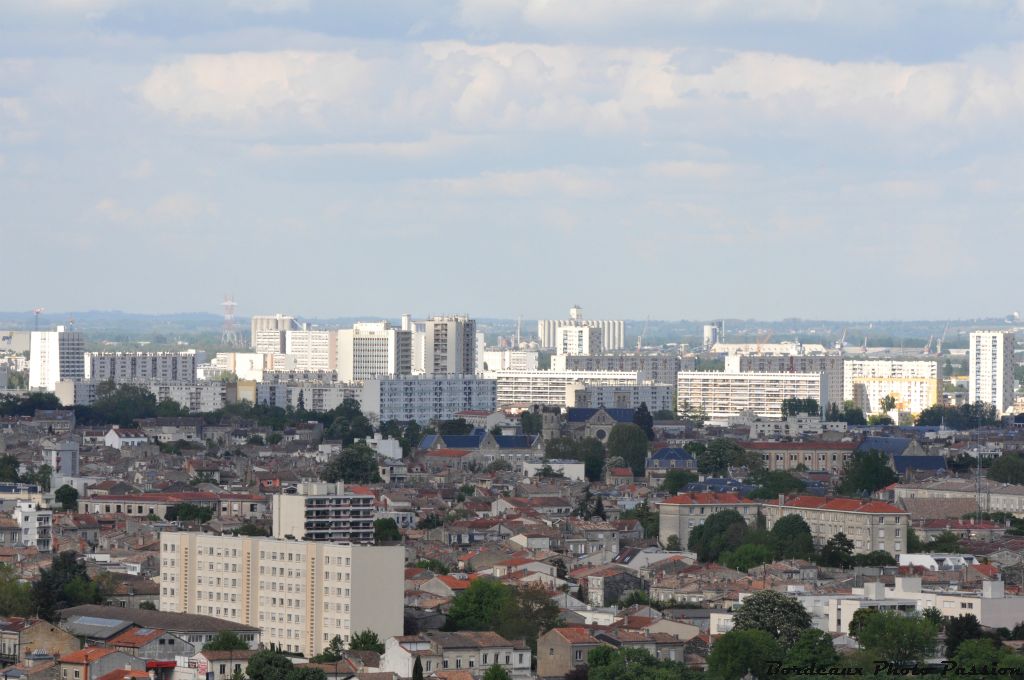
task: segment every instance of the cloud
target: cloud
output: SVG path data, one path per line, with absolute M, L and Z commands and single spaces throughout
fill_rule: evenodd
M 472 136 L 432 133 L 424 139 L 408 141 L 362 142 L 344 142 L 312 144 L 271 144 L 267 143 L 254 145 L 250 150 L 251 156 L 262 159 L 297 158 L 318 158 L 340 156 L 386 157 L 409 159 L 420 159 L 450 153 L 469 146 L 480 138 Z
M 1012 120 L 1024 110 L 1024 51 L 1019 46 L 996 53 L 969 55 L 956 62 L 905 65 L 893 62 L 829 62 L 769 52 L 733 52 L 701 72 L 692 73 L 683 68 L 685 50 L 621 49 L 510 43 L 480 45 L 448 41 L 416 44 L 368 57 L 356 50 L 247 52 L 191 55 L 155 67 L 139 86 L 143 99 L 156 110 L 183 120 L 246 125 L 267 132 L 287 128 L 315 132 L 361 125 L 366 132 L 420 131 L 424 136 L 440 129 L 452 134 L 504 131 L 544 132 L 568 129 L 590 134 L 663 132 L 683 124 L 706 130 L 748 128 L 752 122 L 773 122 L 779 131 L 805 134 L 809 123 L 851 123 L 899 133 L 919 124 L 969 129 L 998 120 Z
M 552 168 L 531 171 L 515 172 L 485 172 L 475 177 L 438 180 L 437 185 L 454 194 L 467 196 L 482 195 L 497 195 L 505 197 L 522 198 L 544 195 L 556 195 L 583 198 L 601 195 L 606 196 L 615 190 L 614 182 L 596 176 L 593 172 L 578 168 Z

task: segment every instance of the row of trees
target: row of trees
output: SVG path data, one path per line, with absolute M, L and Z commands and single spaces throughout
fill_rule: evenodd
M 37 616 L 52 622 L 56 620 L 59 609 L 84 604 L 101 603 L 112 586 L 108 579 L 94 580 L 89 577 L 84 564 L 76 553 L 68 551 L 60 553 L 52 558 L 50 567 L 41 569 L 39 579 L 31 584 L 23 582 L 9 565 L 0 565 L 0 616 Z
M 447 619 L 446 630 L 462 630 L 493 631 L 508 639 L 524 639 L 536 654 L 536 641 L 539 634 L 559 625 L 560 610 L 543 587 L 516 588 L 491 578 L 478 578 L 452 600 Z

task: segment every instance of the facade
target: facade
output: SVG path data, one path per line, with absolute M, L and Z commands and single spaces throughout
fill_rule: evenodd
M 351 329 L 345 329 L 337 331 L 337 366 L 339 379 L 345 382 L 359 381 L 371 378 L 410 375 L 412 371 L 412 332 L 391 327 L 387 321 L 372 323 L 355 323 Z
M 1015 334 L 1008 331 L 977 331 L 970 334 L 969 363 L 969 402 L 973 404 L 980 402 L 994 405 L 998 414 L 1004 414 L 1014 403 L 1014 379 L 1013 375 L 1015 342 Z
M 1024 518 L 1024 485 L 1002 484 L 983 477 L 980 481 L 968 478 L 963 479 L 947 478 L 911 483 L 897 484 L 894 488 L 894 497 L 896 502 L 908 499 L 960 499 L 971 502 L 982 512 L 1005 512 Z
M 431 631 L 420 634 L 396 637 L 385 641 L 385 651 L 380 660 L 380 670 L 387 675 L 395 674 L 402 678 L 411 678 L 417 657 L 427 678 L 445 672 L 466 672 L 472 677 L 479 677 L 494 665 L 501 666 L 513 680 L 526 680 L 533 677 L 531 670 L 532 655 L 528 646 L 522 640 L 510 641 L 491 631 L 467 631 L 451 632 Z
M 538 340 L 542 349 L 554 349 L 558 340 L 558 329 L 563 326 L 586 326 L 598 328 L 602 331 L 603 344 L 604 350 L 621 350 L 624 346 L 624 322 L 620 320 L 598 320 L 584 319 L 581 307 L 575 306 L 570 309 L 570 318 L 561 320 L 538 320 Z
M 767 520 L 766 529 L 771 530 L 775 522 L 787 515 L 794 514 L 801 516 L 809 526 L 816 546 L 821 546 L 838 533 L 842 533 L 854 543 L 854 552 L 860 554 L 882 549 L 895 557 L 905 552 L 908 532 L 910 525 L 908 512 L 894 505 L 878 501 L 848 498 L 831 498 L 815 496 L 799 496 L 792 498 L 782 498 L 764 503 L 761 509 Z
M 603 333 L 602 328 L 582 325 L 563 325 L 556 330 L 556 353 L 563 355 L 587 355 L 598 354 L 603 351 Z
M 430 375 L 474 375 L 476 371 L 476 322 L 468 317 L 461 315 L 436 316 L 423 322 L 423 330 L 419 339 L 421 343 L 421 361 L 420 365 L 414 367 L 414 372 Z
M 828 386 L 827 401 L 818 400 L 824 408 L 833 404 L 841 409 L 844 398 L 843 392 L 845 363 L 843 357 L 837 354 L 785 354 L 752 353 L 748 354 L 731 354 L 725 358 L 725 372 L 789 373 L 821 373 L 826 375 Z
M 84 337 L 82 333 L 67 329 L 63 326 L 57 326 L 55 331 L 33 331 L 31 335 L 31 343 L 29 365 L 29 389 L 40 389 L 52 392 L 60 380 L 84 380 Z
M 484 350 L 482 357 L 483 364 L 480 368 L 480 372 L 491 370 L 539 370 L 539 351 L 533 350 L 500 349 L 502 350 Z
M 941 387 L 941 376 L 938 362 L 934 360 L 897 361 L 893 360 L 845 360 L 843 374 L 843 401 L 852 401 L 867 414 L 882 413 L 881 400 L 889 395 L 895 398 L 897 410 L 916 414 L 938 403 Z
M 182 352 L 89 352 L 84 355 L 84 365 L 85 379 L 99 382 L 112 381 L 116 383 L 169 382 L 192 383 L 196 380 L 197 358 L 194 350 Z
M 746 450 L 760 454 L 766 471 L 785 471 L 789 472 L 801 469 L 809 471 L 825 471 L 837 476 L 842 473 L 846 464 L 853 455 L 858 445 L 854 442 L 810 441 L 795 441 L 791 442 L 749 442 L 742 444 Z
M 679 370 L 694 370 L 696 361 L 692 356 L 684 358 L 672 353 L 651 353 L 621 352 L 590 355 L 574 355 L 556 354 L 551 357 L 551 370 L 560 371 L 618 371 L 637 372 L 641 380 L 675 386 Z
M 224 407 L 227 402 L 227 383 L 220 381 L 193 383 L 185 382 L 174 383 L 162 382 L 150 383 L 146 386 L 156 397 L 158 402 L 173 401 L 188 409 L 190 413 L 200 413 L 216 411 Z
M 645 382 L 644 383 L 630 386 L 574 383 L 566 387 L 565 406 L 570 407 L 594 408 L 599 407 L 637 409 L 643 402 L 651 413 L 662 410 L 674 411 L 673 397 L 674 387 L 669 384 L 656 384 Z
M 403 376 L 365 380 L 357 393 L 363 413 L 379 422 L 390 420 L 411 421 L 427 424 L 432 421 L 453 419 L 460 411 L 494 411 L 496 407 L 496 381 L 467 374 L 440 376 Z
M 782 402 L 790 398 L 812 398 L 822 405 L 828 398 L 829 391 L 827 375 L 823 373 L 770 373 L 748 372 L 683 371 L 678 374 L 677 387 L 677 407 L 681 414 L 687 407 L 703 410 L 711 420 L 722 422 L 747 410 L 760 417 L 782 417 Z
M 54 389 L 54 393 L 63 407 L 86 406 L 93 404 L 97 398 L 97 383 L 91 381 L 64 379 L 57 382 Z
M 320 652 L 336 634 L 347 642 L 354 633 L 370 628 L 383 640 L 403 633 L 404 548 L 400 546 L 362 546 L 265 538 L 217 536 L 190 532 L 165 532 L 161 534 L 161 611 L 204 614 L 262 628 L 264 644 L 274 643 L 280 650 L 310 656 Z
M 42 444 L 44 458 L 52 470 L 54 475 L 72 477 L 79 475 L 80 459 L 80 447 L 77 439 L 72 438 L 52 440 L 44 440 Z
M 337 331 L 305 329 L 285 331 L 285 353 L 294 360 L 294 370 L 335 370 L 337 366 Z
M 658 503 L 659 517 L 659 539 L 662 545 L 666 544 L 671 536 L 677 536 L 681 546 L 684 550 L 688 544 L 690 534 L 693 528 L 702 524 L 710 514 L 725 510 L 735 510 L 745 518 L 749 525 L 755 522 L 759 506 L 758 501 L 743 498 L 734 493 L 699 492 L 679 494 Z
M 712 323 L 703 325 L 702 342 L 704 350 L 709 351 L 717 344 L 724 341 L 724 321 L 717 321 Z
M 256 315 L 251 318 L 250 346 L 258 352 L 283 352 L 283 333 L 301 328 L 293 316 L 276 314 L 274 315 Z
M 274 495 L 272 503 L 273 512 L 272 533 L 275 538 L 292 538 L 307 541 L 325 541 L 340 543 L 372 544 L 374 540 L 373 521 L 374 517 L 373 496 L 356 494 L 344 491 L 344 483 L 300 482 L 293 493 L 287 492 Z
M 21 544 L 27 546 L 34 546 L 41 552 L 52 552 L 52 510 L 43 507 L 34 501 L 18 500 L 12 513 L 12 518 L 18 525 L 21 532 Z
M 621 371 L 560 371 L 548 370 L 526 371 L 491 371 L 484 374 L 487 378 L 493 378 L 496 382 L 496 398 L 498 407 L 513 404 L 540 404 L 565 406 L 566 402 L 566 389 L 574 383 L 592 384 L 591 383 L 622 386 L 636 386 L 639 382 L 638 373 Z

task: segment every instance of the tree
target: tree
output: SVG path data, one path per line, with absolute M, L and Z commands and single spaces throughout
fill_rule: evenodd
M 324 481 L 332 483 L 342 481 L 351 484 L 360 484 L 381 482 L 376 452 L 370 447 L 363 443 L 356 443 L 344 449 L 329 461 L 321 476 Z
M 939 534 L 925 546 L 926 551 L 931 552 L 960 553 L 959 537 L 948 529 Z
M 915 420 L 916 424 L 920 426 L 935 426 L 944 425 L 949 428 L 959 430 L 967 430 L 985 426 L 998 424 L 998 415 L 993 405 L 978 402 L 973 404 L 964 404 L 957 406 L 948 406 L 941 404 L 937 404 L 920 412 Z
M 437 428 L 439 435 L 470 435 L 473 431 L 473 426 L 467 422 L 464 418 L 458 418 L 451 420 L 446 420 L 439 423 Z
M 895 409 L 897 405 L 896 398 L 891 394 L 883 397 L 880 401 L 879 407 L 881 411 L 887 413 Z
M 101 601 L 99 590 L 88 575 L 84 563 L 78 559 L 78 554 L 72 551 L 64 551 L 52 558 L 50 567 L 41 569 L 39 579 L 32 585 L 32 599 L 39 616 L 51 622 L 55 621 L 60 609 L 81 604 L 95 604 Z
M 283 435 L 278 432 L 273 432 L 268 434 L 266 438 L 266 444 L 273 446 L 279 444 L 283 439 Z
M 624 647 L 615 650 L 609 646 L 602 646 L 591 650 L 587 658 L 587 680 L 694 680 L 704 675 L 687 669 L 682 663 L 657 659 L 644 649 Z
M 327 680 L 327 676 L 324 670 L 319 668 L 313 668 L 306 665 L 294 667 L 284 676 L 284 680 Z
M 682 550 L 680 540 L 678 535 L 673 534 L 668 536 L 665 542 L 664 549 L 671 552 L 677 552 Z
M 831 636 L 826 632 L 813 628 L 801 632 L 792 646 L 788 648 L 785 657 L 785 666 L 802 668 L 828 666 L 834 665 L 838 660 L 838 655 L 835 650 Z
M 654 423 L 654 419 L 645 402 L 641 402 L 640 406 L 634 411 L 633 423 L 639 427 L 644 433 L 649 441 L 655 440 Z
M 157 611 L 156 605 L 151 601 L 143 601 L 139 603 L 138 607 L 140 610 L 144 610 Z
M 773 561 L 774 555 L 772 549 L 767 546 L 749 543 L 745 543 L 734 550 L 721 554 L 719 561 L 725 566 L 745 572 L 753 568 Z
M 374 543 L 378 544 L 401 541 L 402 535 L 397 524 L 394 519 L 388 518 L 384 518 L 373 521 L 374 533 Z
M 22 481 L 26 483 L 34 484 L 44 491 L 50 491 L 53 473 L 52 467 L 47 464 L 43 464 L 23 477 Z
M 803 481 L 784 471 L 760 471 L 752 475 L 752 481 L 759 486 L 748 497 L 753 498 L 759 498 L 772 499 L 776 498 L 781 494 L 788 494 L 805 490 L 806 485 Z
M 831 537 L 822 548 L 819 558 L 819 564 L 823 566 L 834 567 L 849 568 L 853 566 L 853 552 L 854 546 L 853 541 L 846 537 L 844 533 L 840 532 Z
M 782 416 L 785 417 L 804 413 L 813 416 L 817 416 L 820 412 L 820 406 L 817 400 L 812 398 L 798 398 L 792 397 L 783 400 L 781 406 Z
M 619 423 L 614 426 L 609 434 L 607 447 L 608 455 L 621 457 L 632 470 L 634 475 L 639 476 L 644 475 L 649 442 L 643 430 L 635 424 L 627 424 Z
M 797 558 L 806 559 L 814 555 L 813 539 L 810 527 L 802 517 L 796 514 L 783 516 L 775 523 L 770 533 L 771 540 L 775 551 L 776 558 L 783 559 Z
M 20 481 L 19 469 L 20 463 L 15 455 L 5 454 L 0 457 L 0 482 L 9 482 L 16 483 Z
M 1020 672 L 1009 674 L 1006 669 L 1017 669 L 1024 668 L 1024 658 L 1011 652 L 999 643 L 986 638 L 963 641 L 959 646 L 956 655 L 949 659 L 956 663 L 956 672 L 967 674 L 971 677 L 992 680 L 1010 675 L 1019 677 Z
M 1007 452 L 999 456 L 992 464 L 989 470 L 988 475 L 989 479 L 997 482 L 1011 484 L 1024 484 L 1024 457 L 1017 453 L 1011 453 Z
M 545 442 L 545 458 L 552 459 L 575 459 L 579 456 L 578 449 L 579 451 L 578 443 L 572 437 L 559 437 L 550 439 Z
M 230 631 L 220 631 L 209 641 L 202 647 L 202 651 L 220 651 L 243 650 L 249 649 L 248 644 L 239 636 L 235 633 Z
M 920 662 L 934 654 L 937 640 L 938 626 L 925 618 L 917 616 L 904 616 L 898 612 L 875 612 L 864 618 L 860 625 L 857 638 L 865 650 L 875 655 L 874 658 L 900 663 L 916 661 Z
M 914 527 L 908 527 L 907 538 L 907 552 L 912 554 L 916 553 L 920 553 L 924 551 L 924 544 L 920 539 L 913 528 Z
M 729 439 L 719 438 L 709 443 L 705 449 L 694 453 L 697 463 L 698 470 L 701 474 L 716 476 L 724 476 L 728 474 L 730 467 L 745 467 L 752 469 L 760 467 L 760 457 L 756 454 L 750 454 L 737 443 Z
M 882 550 L 876 550 L 865 554 L 859 554 L 854 556 L 854 562 L 855 566 L 893 566 L 899 563 L 889 552 Z
M 412 680 L 424 680 L 424 676 L 422 663 L 420 658 L 421 657 L 417 656 L 414 663 L 412 676 Z
M 176 520 L 185 522 L 194 521 L 204 524 L 212 519 L 214 511 L 210 508 L 190 503 L 181 503 L 168 509 L 166 518 L 172 521 Z M 172 508 L 174 512 L 171 512 Z
M 55 490 L 55 499 L 65 511 L 77 510 L 78 499 L 79 495 L 77 490 L 71 486 L 66 484 Z
M 871 450 L 855 454 L 846 465 L 842 481 L 838 488 L 839 492 L 846 495 L 855 496 L 868 495 L 897 481 L 897 475 L 889 466 L 888 456 L 879 451 Z
M 494 664 L 486 671 L 482 677 L 482 680 L 511 680 L 511 677 L 507 670 L 498 664 Z
M 435 513 L 430 513 L 418 522 L 416 528 L 419 530 L 429 530 L 438 528 L 444 525 L 444 519 Z
M 270 534 L 267 530 L 256 525 L 250 522 L 246 522 L 236 530 L 235 535 L 260 537 L 269 536 Z
M 803 630 L 811 627 L 811 617 L 801 603 L 794 598 L 775 591 L 766 590 L 756 592 L 744 599 L 734 614 L 734 630 L 760 630 L 769 634 L 786 647 L 793 645 Z
M 454 630 L 491 630 L 497 624 L 499 615 L 504 603 L 513 596 L 511 587 L 493 579 L 480 578 L 475 580 L 453 599 L 448 614 L 448 621 Z
M 667 472 L 661 486 L 661 490 L 674 495 L 691 483 L 697 482 L 699 478 L 691 472 L 679 469 L 674 469 Z
M 595 438 L 591 437 L 587 437 L 578 442 L 578 454 L 577 459 L 582 460 L 585 467 L 585 475 L 588 480 L 593 481 L 599 481 L 602 479 L 604 467 L 606 460 L 605 448 L 601 442 Z
M 7 564 L 0 564 L 0 616 L 30 616 L 34 614 L 35 606 L 33 600 L 33 589 L 31 585 L 20 580 L 12 567 Z
M 734 550 L 742 544 L 748 529 L 746 521 L 736 510 L 725 510 L 710 514 L 704 523 L 691 530 L 688 542 L 688 549 L 697 553 L 698 560 L 702 562 L 716 561 L 723 552 Z
M 981 626 L 975 615 L 971 614 L 967 614 L 957 617 L 946 617 L 944 624 L 946 648 L 946 654 L 949 659 L 955 656 L 960 645 L 965 641 L 978 639 L 984 636 Z
M 350 640 L 349 648 L 354 651 L 373 651 L 383 655 L 385 648 L 377 633 L 368 628 L 353 635 Z
M 651 510 L 646 500 L 632 510 L 620 513 L 620 519 L 634 519 L 639 521 L 644 531 L 644 538 L 650 538 L 657 537 L 659 533 L 659 528 L 660 522 L 659 513 Z
M 509 639 L 523 639 L 535 649 L 537 636 L 541 630 L 549 630 L 558 624 L 560 610 L 544 589 L 539 587 L 514 588 L 494 579 L 481 578 L 474 581 L 453 599 L 449 610 L 447 628 L 453 630 L 491 630 Z
M 269 650 L 261 650 L 251 657 L 246 669 L 246 674 L 250 680 L 279 680 L 286 677 L 293 668 L 291 660 L 282 653 Z
M 708 666 L 711 675 L 722 680 L 739 680 L 749 673 L 758 678 L 770 677 L 769 668 L 772 664 L 782 661 L 783 653 L 777 640 L 769 633 L 756 629 L 734 629 L 719 638 L 714 644 L 708 657 Z
M 327 647 L 321 653 L 314 656 L 309 660 L 313 663 L 334 663 L 344 658 L 344 643 L 340 635 L 335 635 L 329 642 Z

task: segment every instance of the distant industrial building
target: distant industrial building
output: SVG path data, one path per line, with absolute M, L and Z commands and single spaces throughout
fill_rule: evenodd
M 599 328 L 602 333 L 602 341 L 604 350 L 620 350 L 625 346 L 624 329 L 624 320 L 598 320 L 584 319 L 582 309 L 576 305 L 570 309 L 569 319 L 557 320 L 538 320 L 538 340 L 541 347 L 547 349 L 554 349 L 557 345 L 559 328 L 566 326 L 581 326 Z

